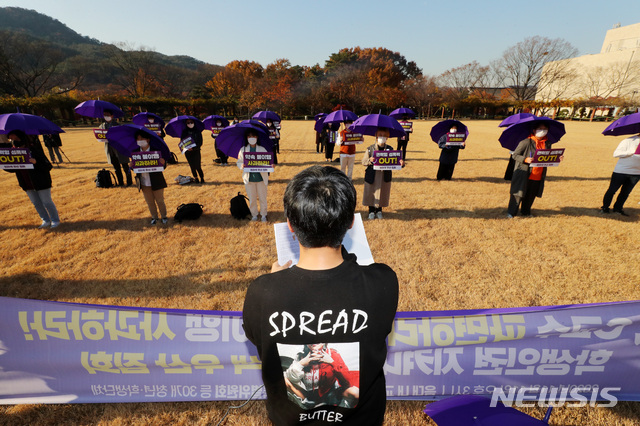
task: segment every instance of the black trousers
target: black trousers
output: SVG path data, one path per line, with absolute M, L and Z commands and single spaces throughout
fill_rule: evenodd
M 616 192 L 620 189 L 620 193 L 619 193 L 613 208 L 614 211 L 621 211 L 628 197 L 640 179 L 640 175 L 632 175 L 613 172 L 611 178 L 610 185 L 603 198 L 603 207 L 608 209 Z
M 456 164 L 448 164 L 440 163 L 439 166 L 437 173 L 437 180 L 439 181 L 444 179 L 445 180 L 451 180 L 455 167 Z
M 398 150 L 402 150 L 402 157 L 404 161 L 406 159 L 406 155 L 408 140 L 403 140 L 400 138 L 398 138 L 397 147 Z
M 112 165 L 119 185 L 124 187 L 123 175 L 122 171 L 124 171 L 126 178 L 126 185 L 128 186 L 132 185 L 132 174 L 128 164 L 126 163 L 120 163 L 116 155 L 111 157 Z
M 531 213 L 531 208 L 534 201 L 538 193 L 542 181 L 529 180 L 524 194 L 520 202 L 511 193 L 508 209 L 508 213 L 513 216 L 517 216 L 518 212 L 518 207 L 520 207 L 520 211 L 523 216 L 529 216 Z
M 197 179 L 199 175 L 200 179 L 204 179 L 203 172 L 201 166 L 201 151 L 198 149 L 193 149 L 190 151 L 186 151 L 185 156 L 187 160 L 191 170 L 192 176 Z
M 333 156 L 333 153 L 335 145 L 334 143 L 327 143 L 325 149 L 325 158 L 331 160 Z

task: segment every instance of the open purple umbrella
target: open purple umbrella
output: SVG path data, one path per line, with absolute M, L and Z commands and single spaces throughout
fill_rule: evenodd
M 197 118 L 193 116 L 187 115 L 182 115 L 172 118 L 168 123 L 165 128 L 165 132 L 169 135 L 173 137 L 180 138 L 183 132 L 186 128 L 186 121 L 190 120 L 194 121 L 195 125 L 195 129 L 201 132 L 204 130 L 204 123 Z
M 609 125 L 602 133 L 603 135 L 608 136 L 616 136 L 637 134 L 640 133 L 640 113 L 634 113 L 622 117 L 616 120 Z
M 329 114 L 323 113 L 319 113 L 314 116 L 314 120 L 316 120 L 316 121 L 320 119 L 321 118 L 325 117 Z
M 273 147 L 273 141 L 269 138 L 269 134 L 265 127 L 254 124 L 257 120 L 246 120 L 222 129 L 216 139 L 217 148 L 227 155 L 234 158 L 238 158 L 238 154 L 243 147 L 246 141 L 246 133 L 248 130 L 252 130 L 256 132 L 258 136 L 258 143 L 270 152 Z
M 104 112 L 106 110 L 110 110 L 112 113 L 114 118 L 119 118 L 124 116 L 124 112 L 120 108 L 113 104 L 109 102 L 100 100 L 89 100 L 81 103 L 74 108 L 75 112 L 80 115 L 88 117 L 99 118 L 103 118 Z
M 534 418 L 511 407 L 507 407 L 499 401 L 496 407 L 490 407 L 491 399 L 477 395 L 458 395 L 427 404 L 423 411 L 428 415 L 440 426 L 535 426 L 548 425 L 548 419 L 551 413 L 551 409 L 548 410 L 544 420 L 539 420 Z
M 215 124 L 216 121 L 221 121 L 222 125 L 221 127 L 225 127 L 229 126 L 229 120 L 222 116 L 218 115 L 210 115 L 203 120 L 204 128 L 211 131 L 212 127 L 216 127 Z
M 389 115 L 389 116 L 397 119 L 401 119 L 402 118 L 406 115 L 410 118 L 414 118 L 415 116 L 415 112 L 408 108 L 403 107 L 393 110 Z
M 433 126 L 430 132 L 430 136 L 433 142 L 437 143 L 442 136 L 448 133 L 452 125 L 456 125 L 458 133 L 465 133 L 468 137 L 469 133 L 467 126 L 461 122 L 457 120 L 452 119 L 448 119 L 437 123 Z
M 264 110 L 266 111 L 260 111 L 252 116 L 252 119 L 261 121 L 265 123 L 268 119 L 274 122 L 280 122 L 281 120 L 280 116 L 276 113 L 272 111 Z
M 0 115 L 0 134 L 7 134 L 14 130 L 19 130 L 29 135 L 35 135 L 59 133 L 64 133 L 64 130 L 46 118 L 29 114 L 19 113 L 8 113 Z
M 510 126 L 503 131 L 499 138 L 500 143 L 503 147 L 512 151 L 516 148 L 521 141 L 530 137 L 532 131 L 538 124 L 543 123 L 550 127 L 547 136 L 549 144 L 557 143 L 566 132 L 564 124 L 548 117 L 533 117 L 526 118 L 517 123 Z
M 132 119 L 132 123 L 138 125 L 144 126 L 149 123 L 149 118 L 154 118 L 154 123 L 160 124 L 160 129 L 164 128 L 165 124 L 164 120 L 158 115 L 153 113 L 147 112 L 142 112 L 135 115 Z
M 345 122 L 348 121 L 353 122 L 358 119 L 358 116 L 354 113 L 352 111 L 339 109 L 341 110 L 334 111 L 327 115 L 324 120 L 325 124 Z
M 134 124 L 126 124 L 112 127 L 107 132 L 106 137 L 109 145 L 115 149 L 121 154 L 130 157 L 132 152 L 138 148 L 135 135 L 140 131 L 149 136 L 151 149 L 155 151 L 160 151 L 163 158 L 167 160 L 171 158 L 171 152 L 166 144 L 155 132 L 148 129 L 146 127 Z
M 323 131 L 321 130 L 328 124 L 325 124 L 326 113 L 325 116 L 319 117 L 316 121 L 314 125 L 314 130 L 319 133 Z
M 399 137 L 407 135 L 405 131 L 396 119 L 386 115 L 380 114 L 369 114 L 356 119 L 353 124 L 348 128 L 353 131 L 365 135 L 375 136 L 376 132 L 379 128 L 385 128 L 389 131 L 390 137 Z
M 504 119 L 498 126 L 499 127 L 508 127 L 523 120 L 531 117 L 535 117 L 535 115 L 530 113 L 518 113 L 510 116 Z

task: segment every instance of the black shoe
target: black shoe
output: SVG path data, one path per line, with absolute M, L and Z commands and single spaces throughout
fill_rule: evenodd
M 194 180 L 195 183 L 200 183 L 199 178 L 195 177 Z
M 203 177 L 200 179 L 201 184 L 202 183 L 205 183 L 205 181 Z
M 610 213 L 610 211 L 609 207 L 601 207 L 600 210 L 600 212 L 606 214 Z
M 621 215 L 624 216 L 628 217 L 629 215 L 622 210 L 621 209 L 619 210 L 614 209 L 613 212 Z

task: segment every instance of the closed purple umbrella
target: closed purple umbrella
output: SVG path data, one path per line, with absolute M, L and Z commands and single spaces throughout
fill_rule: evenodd
M 221 121 L 222 125 L 221 127 L 225 127 L 229 126 L 229 120 L 222 116 L 218 115 L 210 115 L 203 120 L 203 123 L 206 130 L 210 130 L 214 127 L 218 127 L 214 125 L 217 120 Z
M 457 129 L 458 133 L 465 133 L 468 137 L 469 133 L 467 126 L 461 122 L 457 120 L 449 119 L 436 123 L 432 128 L 430 132 L 430 136 L 433 142 L 437 143 L 441 137 L 449 132 L 451 126 L 455 125 Z
M 252 130 L 256 132 L 258 136 L 258 143 L 268 151 L 272 151 L 273 145 L 273 141 L 269 138 L 269 134 L 265 127 L 256 125 L 254 120 L 246 120 L 222 129 L 216 140 L 217 148 L 230 157 L 237 158 L 240 151 L 243 147 L 246 141 L 246 132 Z
M 498 126 L 499 127 L 508 127 L 525 119 L 532 117 L 537 117 L 533 114 L 529 113 L 518 113 L 510 116 L 504 119 Z
M 545 124 L 550 128 L 547 135 L 548 143 L 551 144 L 558 142 L 565 133 L 566 133 L 564 124 L 562 123 L 547 117 L 534 117 L 526 118 L 517 123 L 510 126 L 503 131 L 499 138 L 500 143 L 503 147 L 512 151 L 516 148 L 521 141 L 530 137 L 534 128 L 541 123 Z
M 138 125 L 144 126 L 149 123 L 149 118 L 154 118 L 154 123 L 160 124 L 160 129 L 164 128 L 165 124 L 164 120 L 158 115 L 153 113 L 147 112 L 142 112 L 135 115 L 132 119 L 132 123 Z
M 178 116 L 171 119 L 165 128 L 165 132 L 169 135 L 173 137 L 180 138 L 183 132 L 186 128 L 186 120 L 192 120 L 195 124 L 195 129 L 201 132 L 204 130 L 204 124 L 200 120 L 193 116 L 187 115 L 181 115 L 183 116 Z
M 64 130 L 46 118 L 29 114 L 19 113 L 9 113 L 0 115 L 0 134 L 7 134 L 15 130 L 19 130 L 28 135 L 36 135 L 60 133 L 64 133 Z
M 114 118 L 120 118 L 124 116 L 124 112 L 120 108 L 113 104 L 109 102 L 100 100 L 89 100 L 81 103 L 76 106 L 74 110 L 77 114 L 88 117 L 98 118 L 102 118 L 104 115 L 104 111 L 108 110 L 112 112 Z
M 327 115 L 324 120 L 324 123 L 328 124 L 333 123 L 346 122 L 348 121 L 353 122 L 358 119 L 357 115 L 351 111 L 347 110 L 337 110 Z
M 622 117 L 616 120 L 609 125 L 602 133 L 603 135 L 608 136 L 616 136 L 637 134 L 640 133 L 640 113 L 634 113 Z
M 169 149 L 163 139 L 158 136 L 155 132 L 148 129 L 146 127 L 134 124 L 126 124 L 112 127 L 107 132 L 106 137 L 109 145 L 115 149 L 121 154 L 130 157 L 132 152 L 138 148 L 135 134 L 140 131 L 149 137 L 151 150 L 156 151 L 160 151 L 163 158 L 167 160 L 172 157 Z
M 276 113 L 272 111 L 264 110 L 266 111 L 260 111 L 252 116 L 252 119 L 261 121 L 265 124 L 267 120 L 270 120 L 274 122 L 280 122 L 281 120 L 280 116 Z
M 409 118 L 414 118 L 416 113 L 412 110 L 408 108 L 401 107 L 392 111 L 389 115 L 389 116 L 394 118 L 399 119 L 403 118 L 405 115 Z
M 388 130 L 391 137 L 399 137 L 407 135 L 405 131 L 396 119 L 382 114 L 369 114 L 356 119 L 349 128 L 352 131 L 366 135 L 375 136 L 376 132 L 379 128 L 384 128 Z

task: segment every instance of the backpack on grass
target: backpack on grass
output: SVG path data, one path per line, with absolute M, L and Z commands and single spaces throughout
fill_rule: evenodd
M 233 197 L 230 201 L 230 210 L 231 214 L 234 218 L 239 220 L 246 219 L 251 213 L 247 203 L 248 198 L 239 192 L 238 191 L 238 195 Z
M 177 155 L 173 152 L 171 152 L 171 155 L 169 159 L 167 159 L 167 163 L 171 165 L 176 164 L 178 164 L 178 159 Z
M 97 174 L 95 181 L 96 183 L 96 187 L 103 188 L 110 188 L 115 186 L 114 182 L 116 181 L 115 177 L 112 172 L 108 171 L 105 169 L 101 169 Z M 112 178 L 113 175 L 113 180 Z
M 174 220 L 180 223 L 183 220 L 196 220 L 202 215 L 203 211 L 202 205 L 197 203 L 190 203 L 186 204 L 182 204 L 178 207 L 175 215 Z

